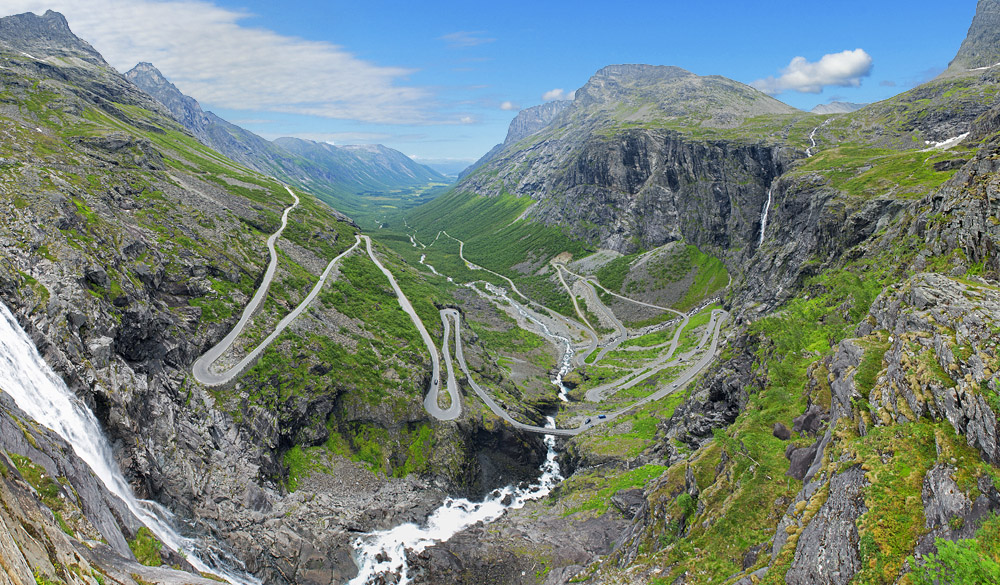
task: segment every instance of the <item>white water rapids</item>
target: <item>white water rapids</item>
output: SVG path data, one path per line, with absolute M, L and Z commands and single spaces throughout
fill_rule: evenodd
M 377 582 L 378 576 L 386 574 L 399 575 L 398 585 L 412 583 L 408 574 L 407 551 L 418 553 L 435 544 L 446 541 L 459 532 L 480 522 L 489 523 L 499 518 L 509 509 L 519 509 L 529 501 L 545 497 L 563 478 L 556 456 L 554 435 L 546 435 L 544 440 L 547 447 L 547 457 L 541 468 L 542 473 L 537 482 L 525 487 L 508 486 L 493 490 L 481 503 L 462 498 L 447 498 L 443 504 L 429 516 L 424 526 L 408 523 L 388 530 L 373 533 L 359 539 L 355 543 L 357 561 L 360 568 L 357 576 L 348 585 L 367 585 Z M 554 428 L 555 420 L 548 416 L 547 426 Z
M 113 459 L 111 449 L 94 415 L 69 389 L 61 378 L 55 374 L 39 354 L 33 342 L 20 326 L 8 308 L 0 302 L 0 388 L 12 397 L 20 409 L 37 422 L 54 431 L 68 443 L 82 460 L 86 462 L 111 493 L 121 499 L 135 516 L 144 524 L 167 546 L 186 555 L 187 560 L 199 571 L 218 574 L 233 583 L 255 582 L 245 577 L 238 577 L 225 570 L 209 566 L 195 555 L 195 550 L 206 550 L 202 543 L 180 536 L 167 519 L 170 513 L 157 504 L 138 500 Z
M 475 503 L 463 498 L 447 498 L 443 504 L 429 516 L 424 526 L 408 523 L 385 531 L 375 532 L 358 539 L 355 543 L 356 558 L 360 573 L 347 585 L 369 585 L 376 582 L 380 575 L 392 574 L 399 577 L 398 585 L 412 583 L 408 574 L 407 551 L 417 554 L 434 544 L 445 542 L 461 531 L 480 522 L 489 523 L 499 518 L 509 509 L 519 509 L 529 501 L 545 497 L 563 478 L 557 459 L 554 435 L 545 435 L 544 440 L 547 447 L 547 456 L 540 469 L 542 473 L 536 482 L 525 487 L 508 486 L 493 490 L 484 501 Z M 569 339 L 555 334 L 540 320 L 536 318 L 520 305 L 508 297 L 503 289 L 487 284 L 488 291 L 502 298 L 516 308 L 523 317 L 538 325 L 546 336 L 564 344 L 565 349 L 560 370 L 552 383 L 558 386 L 560 399 L 568 402 L 568 389 L 562 384 L 562 378 L 572 367 L 573 349 Z M 547 417 L 546 428 L 555 428 L 555 418 Z
M 768 220 L 769 210 L 772 204 L 772 194 L 773 188 L 768 190 L 768 198 L 765 206 L 762 212 L 761 218 L 759 242 L 758 246 L 762 245 L 764 238 Z

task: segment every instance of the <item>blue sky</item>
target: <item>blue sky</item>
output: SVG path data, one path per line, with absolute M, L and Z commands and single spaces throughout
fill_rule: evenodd
M 785 1 L 648 1 L 623 3 L 509 0 L 501 3 L 383 1 L 163 0 L 5 0 L 0 13 L 62 11 L 77 34 L 90 42 L 121 72 L 139 61 L 151 61 L 184 91 L 218 114 L 268 138 L 291 135 L 337 143 L 379 142 L 423 159 L 476 159 L 501 140 L 518 107 L 535 106 L 562 89 L 564 96 L 583 85 L 595 71 L 611 63 L 643 63 L 679 66 L 701 75 L 719 74 L 748 84 L 773 78 L 759 86 L 772 91 L 795 86 L 813 93 L 787 89 L 775 97 L 804 110 L 832 100 L 871 102 L 890 97 L 938 74 L 957 52 L 975 12 L 976 0 L 943 3 L 917 0 L 819 2 Z M 845 86 L 822 86 L 831 81 Z

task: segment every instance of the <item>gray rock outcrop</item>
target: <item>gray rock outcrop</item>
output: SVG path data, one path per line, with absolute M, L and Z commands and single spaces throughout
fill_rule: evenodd
M 992 66 L 1000 63 L 1000 21 L 1000 3 L 995 0 L 979 0 L 974 19 L 956 57 L 949 64 L 948 72 L 958 72 L 970 69 Z
M 830 481 L 830 496 L 800 535 L 792 565 L 785 577 L 786 585 L 848 585 L 861 567 L 857 520 L 866 511 L 862 490 L 866 484 L 863 471 L 857 466 L 833 477 Z

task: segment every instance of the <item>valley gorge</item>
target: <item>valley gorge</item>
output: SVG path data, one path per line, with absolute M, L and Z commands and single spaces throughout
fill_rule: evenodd
M 257 584 L 702 584 L 918 583 L 948 558 L 977 559 L 972 583 L 1000 579 L 1000 256 L 1000 107 L 994 42 L 1000 2 L 982 0 L 968 37 L 948 71 L 889 100 L 838 113 L 805 113 L 737 81 L 657 65 L 611 65 L 596 72 L 572 97 L 519 112 L 506 138 L 447 187 L 441 176 L 384 147 L 341 147 L 297 139 L 264 140 L 203 110 L 146 62 L 122 76 L 55 11 L 0 19 L 0 339 L 0 585 L 233 583 Z M 64 396 L 100 439 L 103 468 L 79 451 L 80 440 L 27 406 L 25 388 L 36 397 Z M 392 205 L 371 203 L 392 191 Z M 248 365 L 222 375 L 250 354 Z

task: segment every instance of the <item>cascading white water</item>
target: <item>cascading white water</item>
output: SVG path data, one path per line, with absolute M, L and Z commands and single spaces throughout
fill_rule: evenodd
M 822 125 L 813 129 L 809 136 L 811 142 L 811 146 L 806 149 L 807 158 L 811 158 L 813 155 L 811 150 L 817 146 L 815 136 L 818 130 Z
M 233 583 L 256 582 L 218 567 L 209 567 L 193 551 L 205 549 L 197 541 L 180 536 L 170 524 L 162 510 L 157 504 L 138 500 L 113 459 L 111 449 L 94 415 L 69 389 L 61 378 L 55 374 L 39 354 L 34 344 L 5 305 L 0 302 L 0 388 L 13 398 L 18 407 L 40 424 L 54 431 L 65 440 L 102 481 L 109 491 L 121 499 L 135 516 L 141 521 L 167 546 L 186 555 L 187 560 L 199 571 L 218 574 Z
M 435 267 L 425 262 L 426 258 L 426 254 L 422 254 L 419 263 L 425 266 L 429 269 L 430 269 L 432 273 L 439 276 L 441 275 L 435 268 Z
M 772 202 L 772 194 L 773 188 L 768 190 L 768 198 L 761 216 L 760 233 L 758 246 L 763 244 L 768 218 L 769 212 Z
M 489 523 L 499 518 L 509 509 L 519 509 L 529 501 L 545 497 L 563 478 L 559 464 L 556 459 L 555 437 L 547 434 L 544 439 L 547 449 L 546 459 L 541 468 L 542 473 L 537 482 L 525 487 L 518 488 L 511 486 L 493 490 L 483 502 L 475 502 L 462 498 L 447 498 L 442 506 L 432 513 L 424 526 L 409 523 L 384 531 L 369 534 L 355 542 L 356 556 L 360 572 L 348 585 L 368 585 L 375 582 L 381 574 L 399 575 L 398 585 L 405 585 L 411 582 L 408 574 L 407 551 L 417 554 L 435 544 L 446 541 L 459 532 L 479 522 Z M 547 417 L 547 428 L 555 428 L 555 418 Z

